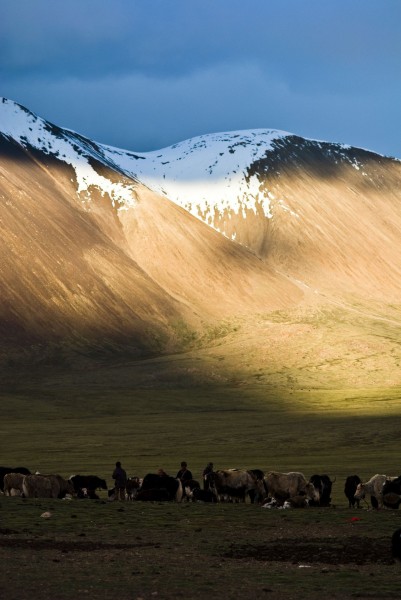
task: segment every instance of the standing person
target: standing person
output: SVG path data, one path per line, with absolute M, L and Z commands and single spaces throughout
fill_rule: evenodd
M 202 475 L 203 481 L 203 486 L 204 490 L 208 490 L 210 487 L 210 480 L 209 475 L 213 472 L 214 468 L 213 462 L 209 462 L 203 471 Z
M 126 471 L 122 467 L 120 461 L 117 461 L 113 472 L 112 477 L 115 481 L 115 487 L 116 499 L 121 501 L 125 501 L 125 494 L 127 478 Z
M 181 468 L 178 472 L 176 476 L 176 478 L 181 480 L 182 483 L 193 479 L 191 471 L 187 468 L 187 464 L 184 460 L 181 463 Z

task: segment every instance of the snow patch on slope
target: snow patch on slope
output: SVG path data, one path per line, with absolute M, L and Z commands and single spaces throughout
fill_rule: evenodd
M 273 142 L 291 134 L 275 130 L 256 129 L 232 132 L 227 132 L 204 135 L 184 141 L 158 151 L 143 153 L 132 153 L 108 146 L 100 147 L 106 158 L 114 163 L 127 174 L 140 180 L 153 190 L 166 196 L 198 218 L 219 230 L 214 224 L 215 217 L 232 214 L 241 215 L 244 219 L 248 210 L 255 214 L 262 213 L 267 218 L 272 218 L 270 195 L 256 175 L 249 176 L 249 169 L 254 162 L 264 157 L 268 151 L 273 150 Z
M 120 208 L 126 208 L 135 204 L 134 186 L 115 183 L 97 173 L 90 163 L 87 154 L 70 132 L 52 126 L 47 122 L 12 101 L 2 98 L 0 114 L 0 132 L 18 142 L 26 148 L 32 147 L 44 153 L 55 157 L 72 166 L 75 170 L 78 188 L 77 193 L 82 201 L 88 200 L 90 196 L 90 187 L 93 186 L 99 189 L 102 195 L 109 194 L 114 207 L 116 203 Z

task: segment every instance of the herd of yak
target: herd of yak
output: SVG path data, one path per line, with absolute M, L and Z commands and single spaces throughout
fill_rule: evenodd
M 182 480 L 163 474 L 147 474 L 142 480 L 138 477 L 129 477 L 126 482 L 125 491 L 125 499 L 139 501 L 181 501 L 186 500 L 206 502 L 243 502 L 248 501 L 269 508 L 318 506 L 327 507 L 331 505 L 331 494 L 333 482 L 328 475 L 313 475 L 308 481 L 303 474 L 298 472 L 283 473 L 272 471 L 265 473 L 259 469 L 251 470 L 228 469 L 209 472 L 203 478 L 202 484 L 194 480 Z M 73 475 L 68 480 L 58 475 L 33 474 L 26 468 L 0 467 L 0 490 L 4 495 L 43 498 L 63 498 L 67 496 L 81 498 L 98 499 L 97 490 L 106 490 L 110 501 L 116 498 L 115 490 L 108 488 L 105 480 L 95 475 Z M 359 507 L 360 501 L 369 496 L 373 508 L 398 508 L 401 503 L 401 476 L 393 477 L 377 474 L 364 483 L 357 475 L 348 476 L 343 487 L 350 507 Z

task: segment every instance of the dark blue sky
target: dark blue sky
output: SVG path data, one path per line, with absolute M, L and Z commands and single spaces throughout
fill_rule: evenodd
M 401 158 L 401 0 L 69 0 L 63 3 L 52 0 L 0 0 L 0 95 L 16 100 L 47 119 L 80 132 L 100 142 L 140 151 L 159 148 L 198 134 L 227 130 L 254 128 L 276 128 L 313 138 L 349 143 Z

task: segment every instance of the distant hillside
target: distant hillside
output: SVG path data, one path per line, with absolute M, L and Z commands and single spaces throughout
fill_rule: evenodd
M 398 300 L 400 291 L 401 255 L 399 251 L 401 224 L 401 161 L 349 146 L 310 140 L 275 130 L 255 130 L 201 136 L 158 151 L 144 154 L 130 153 L 115 149 L 102 148 L 105 157 L 113 162 L 126 173 L 141 180 L 153 189 L 160 192 L 227 237 L 247 247 L 281 272 L 301 281 L 301 285 L 320 288 L 334 292 L 368 294 L 377 298 Z
M 51 124 L 10 100 L 0 100 L 0 214 L 2 233 L 0 241 L 2 292 L 0 299 L 0 365 L 37 361 L 84 361 L 106 356 L 145 357 L 185 350 L 189 342 L 220 321 L 241 316 L 249 323 L 276 310 L 307 311 L 325 303 L 344 307 L 348 302 L 398 306 L 401 290 L 401 162 L 360 149 L 305 139 L 272 129 L 204 135 L 155 152 L 135 153 L 100 145 L 76 133 Z M 258 347 L 252 324 L 252 348 Z
M 96 145 L 77 135 L 51 125 L 14 103 L 3 101 L 0 106 L 0 183 L 2 236 L 0 241 L 2 288 L 0 303 L 1 364 L 35 360 L 61 361 L 100 357 L 109 354 L 140 357 L 179 350 L 191 337 L 191 331 L 230 315 L 269 310 L 291 305 L 303 296 L 296 286 L 270 268 L 245 248 L 223 237 L 165 198 L 151 191 L 137 180 L 127 176 L 100 155 Z

